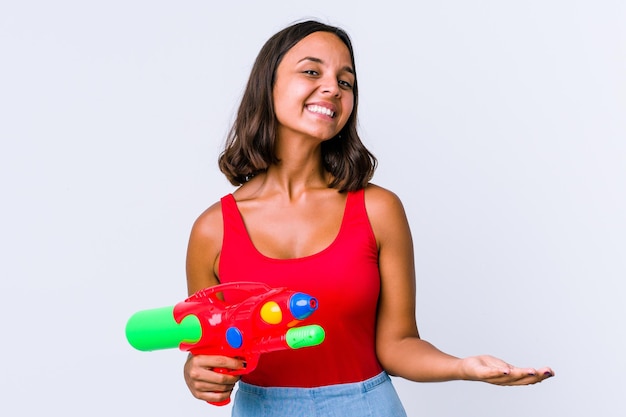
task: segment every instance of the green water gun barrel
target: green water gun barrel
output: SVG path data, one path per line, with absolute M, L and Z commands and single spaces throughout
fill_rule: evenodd
M 325 338 L 325 333 L 323 328 L 318 325 L 309 325 L 295 328 L 293 328 L 287 331 L 286 336 L 286 344 L 293 349 L 299 349 L 299 348 L 315 346 L 321 344 Z
M 193 344 L 200 340 L 202 333 L 202 329 L 199 319 L 194 315 L 188 315 L 179 324 L 174 320 L 173 311 L 174 306 L 166 307 L 140 311 L 131 316 L 126 325 L 126 337 L 131 346 L 141 351 L 148 351 L 174 348 L 178 348 L 182 342 Z

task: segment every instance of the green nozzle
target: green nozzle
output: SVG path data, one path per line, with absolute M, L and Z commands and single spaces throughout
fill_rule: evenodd
M 128 321 L 126 327 L 126 337 L 129 343 L 135 348 L 142 351 L 148 351 L 172 348 L 177 348 L 183 342 L 192 344 L 198 341 L 202 335 L 202 331 L 200 323 L 198 319 L 195 315 L 188 315 L 179 324 L 174 320 L 173 313 L 173 307 L 164 307 L 160 308 L 140 311 L 134 314 Z
M 286 334 L 286 342 L 292 349 L 296 349 L 304 347 L 316 346 L 322 343 L 325 337 L 324 329 L 318 325 L 308 325 L 288 330 Z

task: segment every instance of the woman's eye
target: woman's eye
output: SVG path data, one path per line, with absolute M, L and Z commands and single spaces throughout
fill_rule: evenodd
M 352 89 L 352 84 L 347 81 L 343 80 L 339 80 L 338 82 L 341 87 L 349 89 Z
M 313 70 L 305 70 L 304 73 L 309 75 L 313 75 L 314 76 L 319 75 L 317 71 Z

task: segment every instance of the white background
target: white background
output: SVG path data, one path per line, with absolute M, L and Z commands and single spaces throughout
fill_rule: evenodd
M 152 416 L 229 415 L 229 407 L 214 408 L 192 398 L 181 377 L 185 353 L 174 350 L 146 353 L 133 350 L 124 339 L 125 320 L 136 310 L 174 304 L 185 299 L 184 259 L 189 230 L 197 215 L 224 194 L 233 190 L 216 168 L 217 157 L 257 52 L 269 36 L 296 20 L 311 17 L 344 27 L 354 39 L 360 86 L 360 126 L 363 139 L 381 163 L 373 182 L 395 191 L 403 199 L 414 233 L 418 279 L 417 314 L 422 336 L 447 352 L 461 356 L 490 352 L 520 366 L 553 366 L 558 376 L 534 387 L 505 388 L 472 382 L 421 384 L 393 379 L 410 416 L 623 416 L 625 360 L 623 284 L 626 271 L 626 23 L 626 3 L 620 0 L 432 1 L 405 2 L 317 1 L 305 6 L 298 2 L 124 1 L 4 1 L 0 7 L 0 278 L 1 348 L 0 363 L 0 414 L 4 416 Z

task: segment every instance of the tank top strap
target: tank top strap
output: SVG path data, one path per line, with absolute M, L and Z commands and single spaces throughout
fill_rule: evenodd
M 221 209 L 225 228 L 228 224 L 229 227 L 234 226 L 244 227 L 243 220 L 240 215 L 233 194 L 227 194 L 221 198 Z
M 365 215 L 367 216 L 365 209 L 364 196 L 364 189 L 360 189 L 355 191 L 349 191 L 347 197 L 346 206 L 344 215 L 345 219 L 360 218 Z
M 375 237 L 367 212 L 365 202 L 365 191 L 362 187 L 361 189 L 354 191 L 348 193 L 344 218 L 342 226 L 341 235 L 342 239 L 350 241 L 354 240 L 363 239 L 361 242 L 367 242 L 371 256 L 377 256 L 378 251 Z
M 237 248 L 237 251 L 250 251 L 249 254 L 254 254 L 256 252 L 248 234 L 245 224 L 237 206 L 235 198 L 232 194 L 228 194 L 220 199 L 223 222 L 223 236 L 222 249 L 227 248 Z

